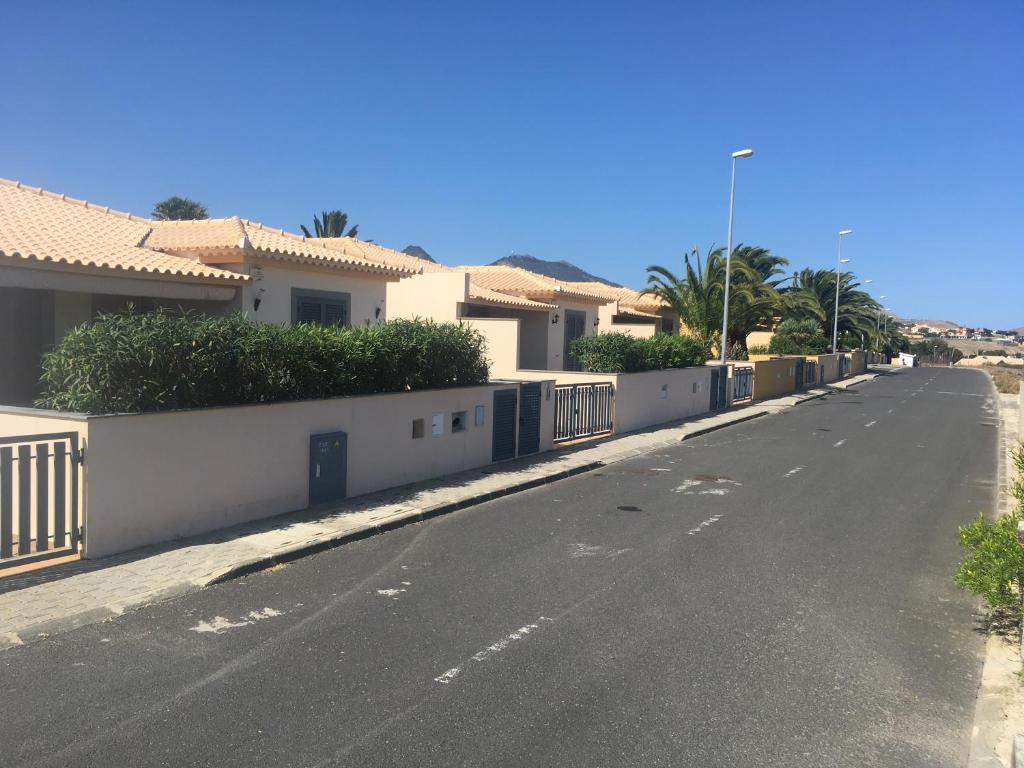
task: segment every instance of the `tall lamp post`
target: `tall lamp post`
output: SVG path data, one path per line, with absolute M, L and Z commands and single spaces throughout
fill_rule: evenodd
M 737 159 L 750 157 L 754 154 L 752 149 L 744 149 L 732 153 L 732 166 L 730 191 L 727 245 L 726 278 L 724 301 L 722 336 L 720 343 L 721 353 L 720 357 L 722 365 L 726 364 L 728 349 L 728 322 L 731 276 L 731 259 L 734 201 Z
M 850 261 L 842 258 L 842 241 L 843 237 L 852 233 L 852 228 L 839 231 L 837 264 L 836 273 L 836 292 L 832 349 L 833 354 L 837 353 L 838 322 L 839 304 L 841 265 Z
M 875 350 L 880 352 L 880 343 L 879 334 L 881 319 L 882 312 L 884 308 L 880 307 L 876 314 L 876 337 L 879 340 L 878 346 L 879 348 Z M 879 302 L 887 298 L 884 294 L 879 297 Z

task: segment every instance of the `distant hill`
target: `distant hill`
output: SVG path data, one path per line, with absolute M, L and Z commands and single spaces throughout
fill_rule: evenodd
M 916 325 L 924 325 L 944 331 L 966 326 L 962 324 L 945 320 L 911 319 L 907 319 L 902 321 Z
M 618 284 L 591 274 L 576 266 L 566 261 L 549 261 L 533 257 L 527 254 L 514 254 L 497 260 L 491 264 L 518 267 L 561 281 L 570 282 L 599 282 L 612 287 L 623 287 Z
M 409 245 L 401 251 L 408 255 L 416 257 L 433 263 L 437 263 L 426 250 L 417 245 Z

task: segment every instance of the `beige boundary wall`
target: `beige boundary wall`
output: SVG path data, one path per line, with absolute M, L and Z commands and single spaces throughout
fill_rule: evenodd
M 806 359 L 817 362 L 819 369 L 819 382 L 824 383 L 829 383 L 839 379 L 839 359 L 842 354 L 829 354 L 825 355 L 809 356 Z M 824 371 L 823 379 L 821 372 Z
M 848 375 L 857 375 L 865 373 L 867 369 L 867 354 L 863 351 L 858 350 L 845 354 L 849 361 Z
M 86 417 L 16 409 L 0 409 L 0 435 L 9 436 L 78 430 L 85 440 L 84 496 L 86 557 L 99 557 L 301 509 L 308 505 L 310 436 L 339 430 L 347 433 L 347 493 L 350 497 L 491 464 L 494 391 L 519 387 L 518 382 L 493 382 L 483 386 L 331 399 L 142 414 Z M 554 404 L 553 381 L 542 381 L 540 451 L 551 450 L 553 442 Z M 465 412 L 465 431 L 452 433 L 452 413 Z M 424 419 L 424 437 L 413 439 L 413 419 Z M 432 436 L 432 420 L 438 416 L 442 433 Z M 476 407 L 483 406 L 482 424 L 476 424 Z
M 520 371 L 516 377 L 539 379 L 554 377 L 556 384 L 612 383 L 614 390 L 613 434 L 623 433 L 680 420 L 709 411 L 711 369 L 699 366 L 695 367 L 622 374 L 606 374 L 579 372 Z
M 796 392 L 795 370 L 796 366 L 794 358 L 753 359 L 750 364 L 754 369 L 752 400 L 758 400 L 768 399 Z

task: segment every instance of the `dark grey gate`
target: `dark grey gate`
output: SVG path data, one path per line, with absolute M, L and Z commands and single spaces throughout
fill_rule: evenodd
M 572 341 L 585 335 L 586 331 L 586 313 L 576 310 L 565 310 L 565 330 L 564 353 L 563 361 L 565 371 L 582 371 L 582 364 L 570 351 Z
M 347 491 L 347 434 L 341 431 L 314 435 L 310 439 L 309 484 L 309 505 L 345 499 Z
M 517 389 L 503 389 L 494 391 L 493 406 L 492 461 L 499 461 L 513 458 L 515 454 L 516 443 L 517 401 Z
M 84 455 L 77 432 L 68 432 L 6 437 L 0 438 L 0 568 L 77 553 L 83 536 L 79 522 L 79 491 Z
M 711 367 L 710 398 L 710 410 L 725 409 L 728 405 L 727 391 L 728 379 L 728 372 L 726 366 L 716 366 Z
M 520 456 L 539 452 L 540 434 L 541 383 L 521 384 L 520 391 L 518 450 Z
M 754 368 L 751 366 L 735 366 L 733 369 L 733 402 L 736 403 L 746 401 L 752 399 L 752 389 L 754 374 Z
M 806 384 L 805 377 L 805 367 L 806 359 L 795 359 L 795 369 L 794 374 L 795 386 L 798 390 L 804 388 Z

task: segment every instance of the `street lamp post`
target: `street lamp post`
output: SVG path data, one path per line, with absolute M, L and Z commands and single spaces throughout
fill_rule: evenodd
M 879 333 L 881 322 L 881 317 L 883 309 L 880 307 L 878 311 L 876 311 L 876 339 L 878 342 L 876 351 L 880 351 L 880 342 Z M 880 301 L 885 299 L 887 297 L 885 295 L 881 295 L 879 298 Z
M 849 259 L 842 259 L 842 238 L 852 233 L 853 229 L 846 229 L 839 232 L 838 245 L 838 250 L 836 274 L 836 292 L 832 351 L 833 355 L 837 352 L 838 322 L 841 264 L 848 263 Z
M 726 364 L 728 351 L 728 321 L 731 275 L 731 258 L 734 202 L 736 171 L 736 159 L 749 157 L 753 155 L 753 149 L 744 149 L 732 153 L 732 164 L 729 209 L 727 244 L 726 279 L 724 301 L 722 336 L 720 343 L 721 353 L 720 357 L 722 365 Z

